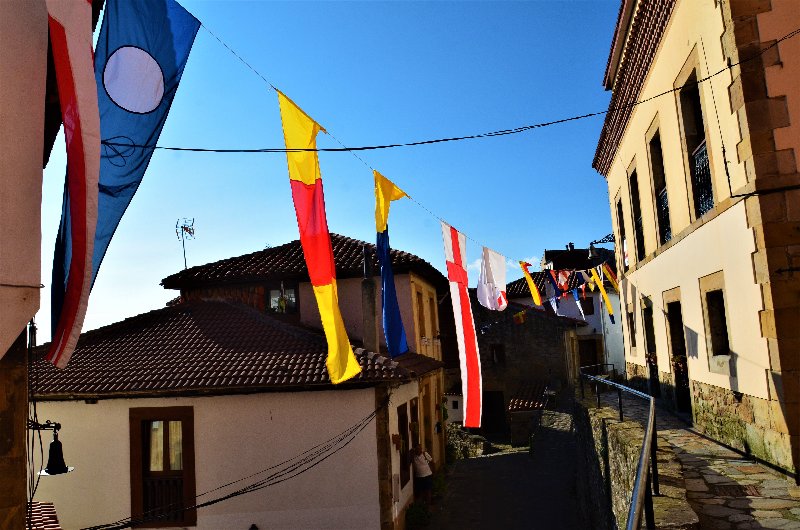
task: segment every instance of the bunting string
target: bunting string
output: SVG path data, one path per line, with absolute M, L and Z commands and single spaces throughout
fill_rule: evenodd
M 100 142 L 113 150 L 120 148 L 134 148 L 173 151 L 215 153 L 285 153 L 311 151 L 316 152 L 348 152 L 373 172 L 377 170 L 357 153 L 363 151 L 418 146 L 519 134 L 533 130 L 618 112 L 641 105 L 656 99 L 673 93 L 685 87 L 678 87 L 669 89 L 644 99 L 623 104 L 604 110 L 512 128 L 474 134 L 401 143 L 382 144 L 366 146 L 348 147 L 328 130 L 324 131 L 341 147 L 326 148 L 312 147 L 303 147 L 226 149 L 151 145 L 138 145 L 120 141 L 116 139 L 105 139 Z M 751 56 L 731 64 L 692 83 L 699 85 L 735 67 L 756 59 L 780 43 L 800 34 L 800 28 L 796 28 Z M 215 33 L 206 25 L 200 22 L 202 28 L 267 85 L 271 90 L 279 91 L 275 85 L 240 54 Z M 406 197 L 438 221 L 449 224 L 444 219 L 411 195 Z M 481 247 L 486 246 L 468 234 L 462 231 L 464 237 Z M 497 253 L 509 259 L 506 254 Z M 510 260 L 515 263 L 520 260 Z

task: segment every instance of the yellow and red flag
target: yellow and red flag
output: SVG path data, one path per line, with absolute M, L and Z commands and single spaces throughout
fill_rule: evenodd
M 326 216 L 323 187 L 316 148 L 316 135 L 324 129 L 304 112 L 290 99 L 278 90 L 278 95 L 286 149 L 307 149 L 309 150 L 286 152 L 292 195 L 298 223 L 301 244 L 328 345 L 327 367 L 331 381 L 335 384 L 345 381 L 360 373 L 361 368 L 354 354 L 346 332 L 339 307 L 332 246 Z
M 601 266 L 601 270 L 602 270 L 604 278 L 608 280 L 616 291 L 619 292 L 619 288 L 618 281 L 616 275 L 607 262 L 604 262 Z

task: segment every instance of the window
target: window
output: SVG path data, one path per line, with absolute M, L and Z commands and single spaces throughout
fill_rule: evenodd
M 505 348 L 504 344 L 490 344 L 490 350 L 492 358 L 493 365 L 504 366 L 505 364 Z
M 418 333 L 421 338 L 429 336 L 426 327 L 426 323 L 424 307 L 423 295 L 421 291 L 417 291 L 416 294 L 417 311 L 418 327 Z
M 646 255 L 644 241 L 643 224 L 640 201 L 638 177 L 634 169 L 629 178 L 629 182 L 632 210 L 637 261 L 638 262 L 642 261 Z
M 452 408 L 453 410 L 457 410 L 459 408 L 459 404 L 457 400 L 455 399 L 453 399 L 452 402 Z
M 269 289 L 269 302 L 268 306 L 270 311 L 278 313 L 293 313 L 297 312 L 297 300 L 295 288 L 284 288 L 283 285 L 278 289 Z
M 622 266 L 623 270 L 627 271 L 629 267 L 629 260 L 627 246 L 625 227 L 623 213 L 622 202 L 621 199 L 617 201 L 617 220 L 619 228 L 619 236 L 622 247 Z
M 710 338 L 711 352 L 714 356 L 730 354 L 724 295 L 722 289 L 705 292 L 705 297 L 707 313 L 707 318 L 708 334 Z
M 410 480 L 411 453 L 409 445 L 409 423 L 407 402 L 397 407 L 398 427 L 398 432 L 400 439 L 400 445 L 399 449 L 400 455 L 400 477 L 401 487 L 404 487 Z
M 594 297 L 590 296 L 585 297 L 581 298 L 579 300 L 584 315 L 593 315 L 595 311 L 594 306 Z
M 679 93 L 685 148 L 688 155 L 691 177 L 691 185 L 694 202 L 694 212 L 697 219 L 713 208 L 714 202 L 713 189 L 709 161 L 706 146 L 705 127 L 696 71 L 694 70 L 685 82 Z
M 627 313 L 627 319 L 629 331 L 631 348 L 636 348 L 636 325 L 635 314 L 633 310 L 629 310 Z
M 659 133 L 657 130 L 649 143 L 650 159 L 656 210 L 656 218 L 658 229 L 659 244 L 663 245 L 672 238 L 667 191 L 663 158 L 663 152 Z
M 656 347 L 654 326 L 653 319 L 653 308 L 648 304 L 642 309 L 643 323 L 643 327 L 645 335 L 645 345 L 648 356 L 650 356 L 653 361 L 656 362 Z
M 196 524 L 196 510 L 184 508 L 195 505 L 195 487 L 193 407 L 165 407 L 161 408 L 131 408 L 129 412 L 130 425 L 131 511 L 133 519 L 153 517 L 151 522 L 136 525 L 140 527 L 153 527 L 184 526 Z

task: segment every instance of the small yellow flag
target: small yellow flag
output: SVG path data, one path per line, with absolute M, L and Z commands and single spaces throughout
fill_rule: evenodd
M 407 197 L 407 194 L 388 179 L 373 169 L 375 184 L 375 190 L 376 204 L 375 211 L 376 229 L 377 233 L 381 233 L 387 230 L 389 210 L 392 201 Z
M 608 297 L 602 282 L 597 273 L 596 269 L 592 267 L 591 271 L 591 275 L 600 292 L 605 303 L 608 311 L 609 315 L 613 315 L 613 308 Z
M 287 149 L 316 149 L 316 138 L 319 131 L 326 132 L 323 128 L 311 118 L 290 99 L 281 92 L 277 90 L 285 142 Z M 297 151 L 287 153 L 288 170 L 290 179 L 312 185 L 320 176 L 317 151 Z

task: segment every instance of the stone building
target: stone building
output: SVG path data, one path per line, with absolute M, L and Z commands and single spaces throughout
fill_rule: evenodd
M 554 389 L 570 383 L 577 330 L 587 325 L 583 321 L 555 315 L 541 308 L 532 308 L 512 302 L 503 312 L 488 310 L 479 304 L 475 290 L 471 288 L 470 295 L 481 360 L 483 397 L 482 431 L 488 433 L 506 432 L 508 428 L 509 403 L 515 398 L 527 393 L 529 388 L 540 383 Z M 514 315 L 524 311 L 524 317 L 515 319 Z
M 592 166 L 607 179 L 621 288 L 626 367 L 629 377 L 648 380 L 650 392 L 692 416 L 695 426 L 711 437 L 793 472 L 799 468 L 800 442 L 800 186 L 796 157 L 800 146 L 800 37 L 782 39 L 800 26 L 800 11 L 795 0 L 622 0 L 603 84 L 613 93 Z

